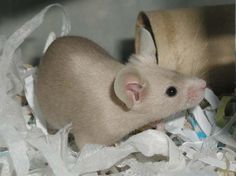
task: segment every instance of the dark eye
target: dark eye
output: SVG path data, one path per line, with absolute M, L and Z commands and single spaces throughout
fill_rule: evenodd
M 172 97 L 176 95 L 177 93 L 177 89 L 174 87 L 173 86 L 169 87 L 166 91 L 166 94 L 170 97 Z

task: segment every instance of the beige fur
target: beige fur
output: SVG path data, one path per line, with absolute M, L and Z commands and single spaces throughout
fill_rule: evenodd
M 168 116 L 176 112 L 196 105 L 202 100 L 204 92 L 205 82 L 196 78 L 185 76 L 169 70 L 158 67 L 155 63 L 155 59 L 151 53 L 143 52 L 145 55 L 132 56 L 130 64 L 124 65 L 115 60 L 101 48 L 90 40 L 79 37 L 64 37 L 58 39 L 51 44 L 42 60 L 39 69 L 36 90 L 38 100 L 42 111 L 46 119 L 51 126 L 57 129 L 62 127 L 72 121 L 73 131 L 75 136 L 76 142 L 80 148 L 87 143 L 112 144 L 134 130 L 146 124 Z M 141 85 L 139 90 L 140 98 L 136 101 L 131 91 L 126 91 L 126 81 L 130 79 L 134 82 Z M 178 93 L 175 97 L 169 97 L 164 93 L 169 86 L 176 86 Z M 125 77 L 129 77 L 129 79 L 121 79 L 119 75 Z M 114 91 L 114 82 L 118 88 Z M 189 96 L 189 91 L 195 95 Z

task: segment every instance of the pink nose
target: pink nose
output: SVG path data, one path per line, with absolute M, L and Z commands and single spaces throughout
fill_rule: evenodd
M 201 79 L 199 81 L 199 85 L 201 89 L 205 89 L 206 87 L 206 81 L 205 81 Z

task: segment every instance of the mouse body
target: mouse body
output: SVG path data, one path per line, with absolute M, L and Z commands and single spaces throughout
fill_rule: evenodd
M 85 38 L 79 37 L 64 37 L 56 39 L 48 48 L 40 64 L 37 75 L 36 90 L 37 99 L 43 115 L 52 128 L 59 129 L 67 124 L 72 122 L 72 132 L 75 137 L 76 143 L 80 149 L 86 144 L 90 143 L 110 145 L 119 140 L 134 130 L 147 124 L 164 118 L 179 111 L 196 106 L 203 99 L 206 86 L 206 81 L 194 77 L 188 76 L 169 70 L 159 67 L 156 63 L 155 50 L 155 46 L 150 34 L 145 32 L 144 39 L 145 44 L 139 55 L 132 55 L 129 62 L 125 65 L 112 58 L 105 50 L 93 42 Z

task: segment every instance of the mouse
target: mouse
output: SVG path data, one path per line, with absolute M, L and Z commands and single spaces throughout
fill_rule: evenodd
M 173 70 L 169 70 L 161 67 L 157 64 L 155 44 L 150 33 L 146 29 L 142 29 L 140 53 L 131 55 L 128 63 L 124 64 L 113 58 L 112 56 L 96 43 L 86 38 L 77 36 L 69 36 L 59 37 L 51 43 L 41 60 L 37 73 L 36 88 L 36 94 L 38 103 L 45 119 L 51 128 L 55 129 L 59 129 L 70 123 L 72 124 L 72 132 L 79 150 L 86 144 L 97 144 L 110 145 L 120 140 L 131 132 L 145 125 L 165 118 L 175 113 L 195 106 L 199 104 L 203 98 L 206 87 L 206 82 L 199 78 L 192 76 L 179 73 Z

